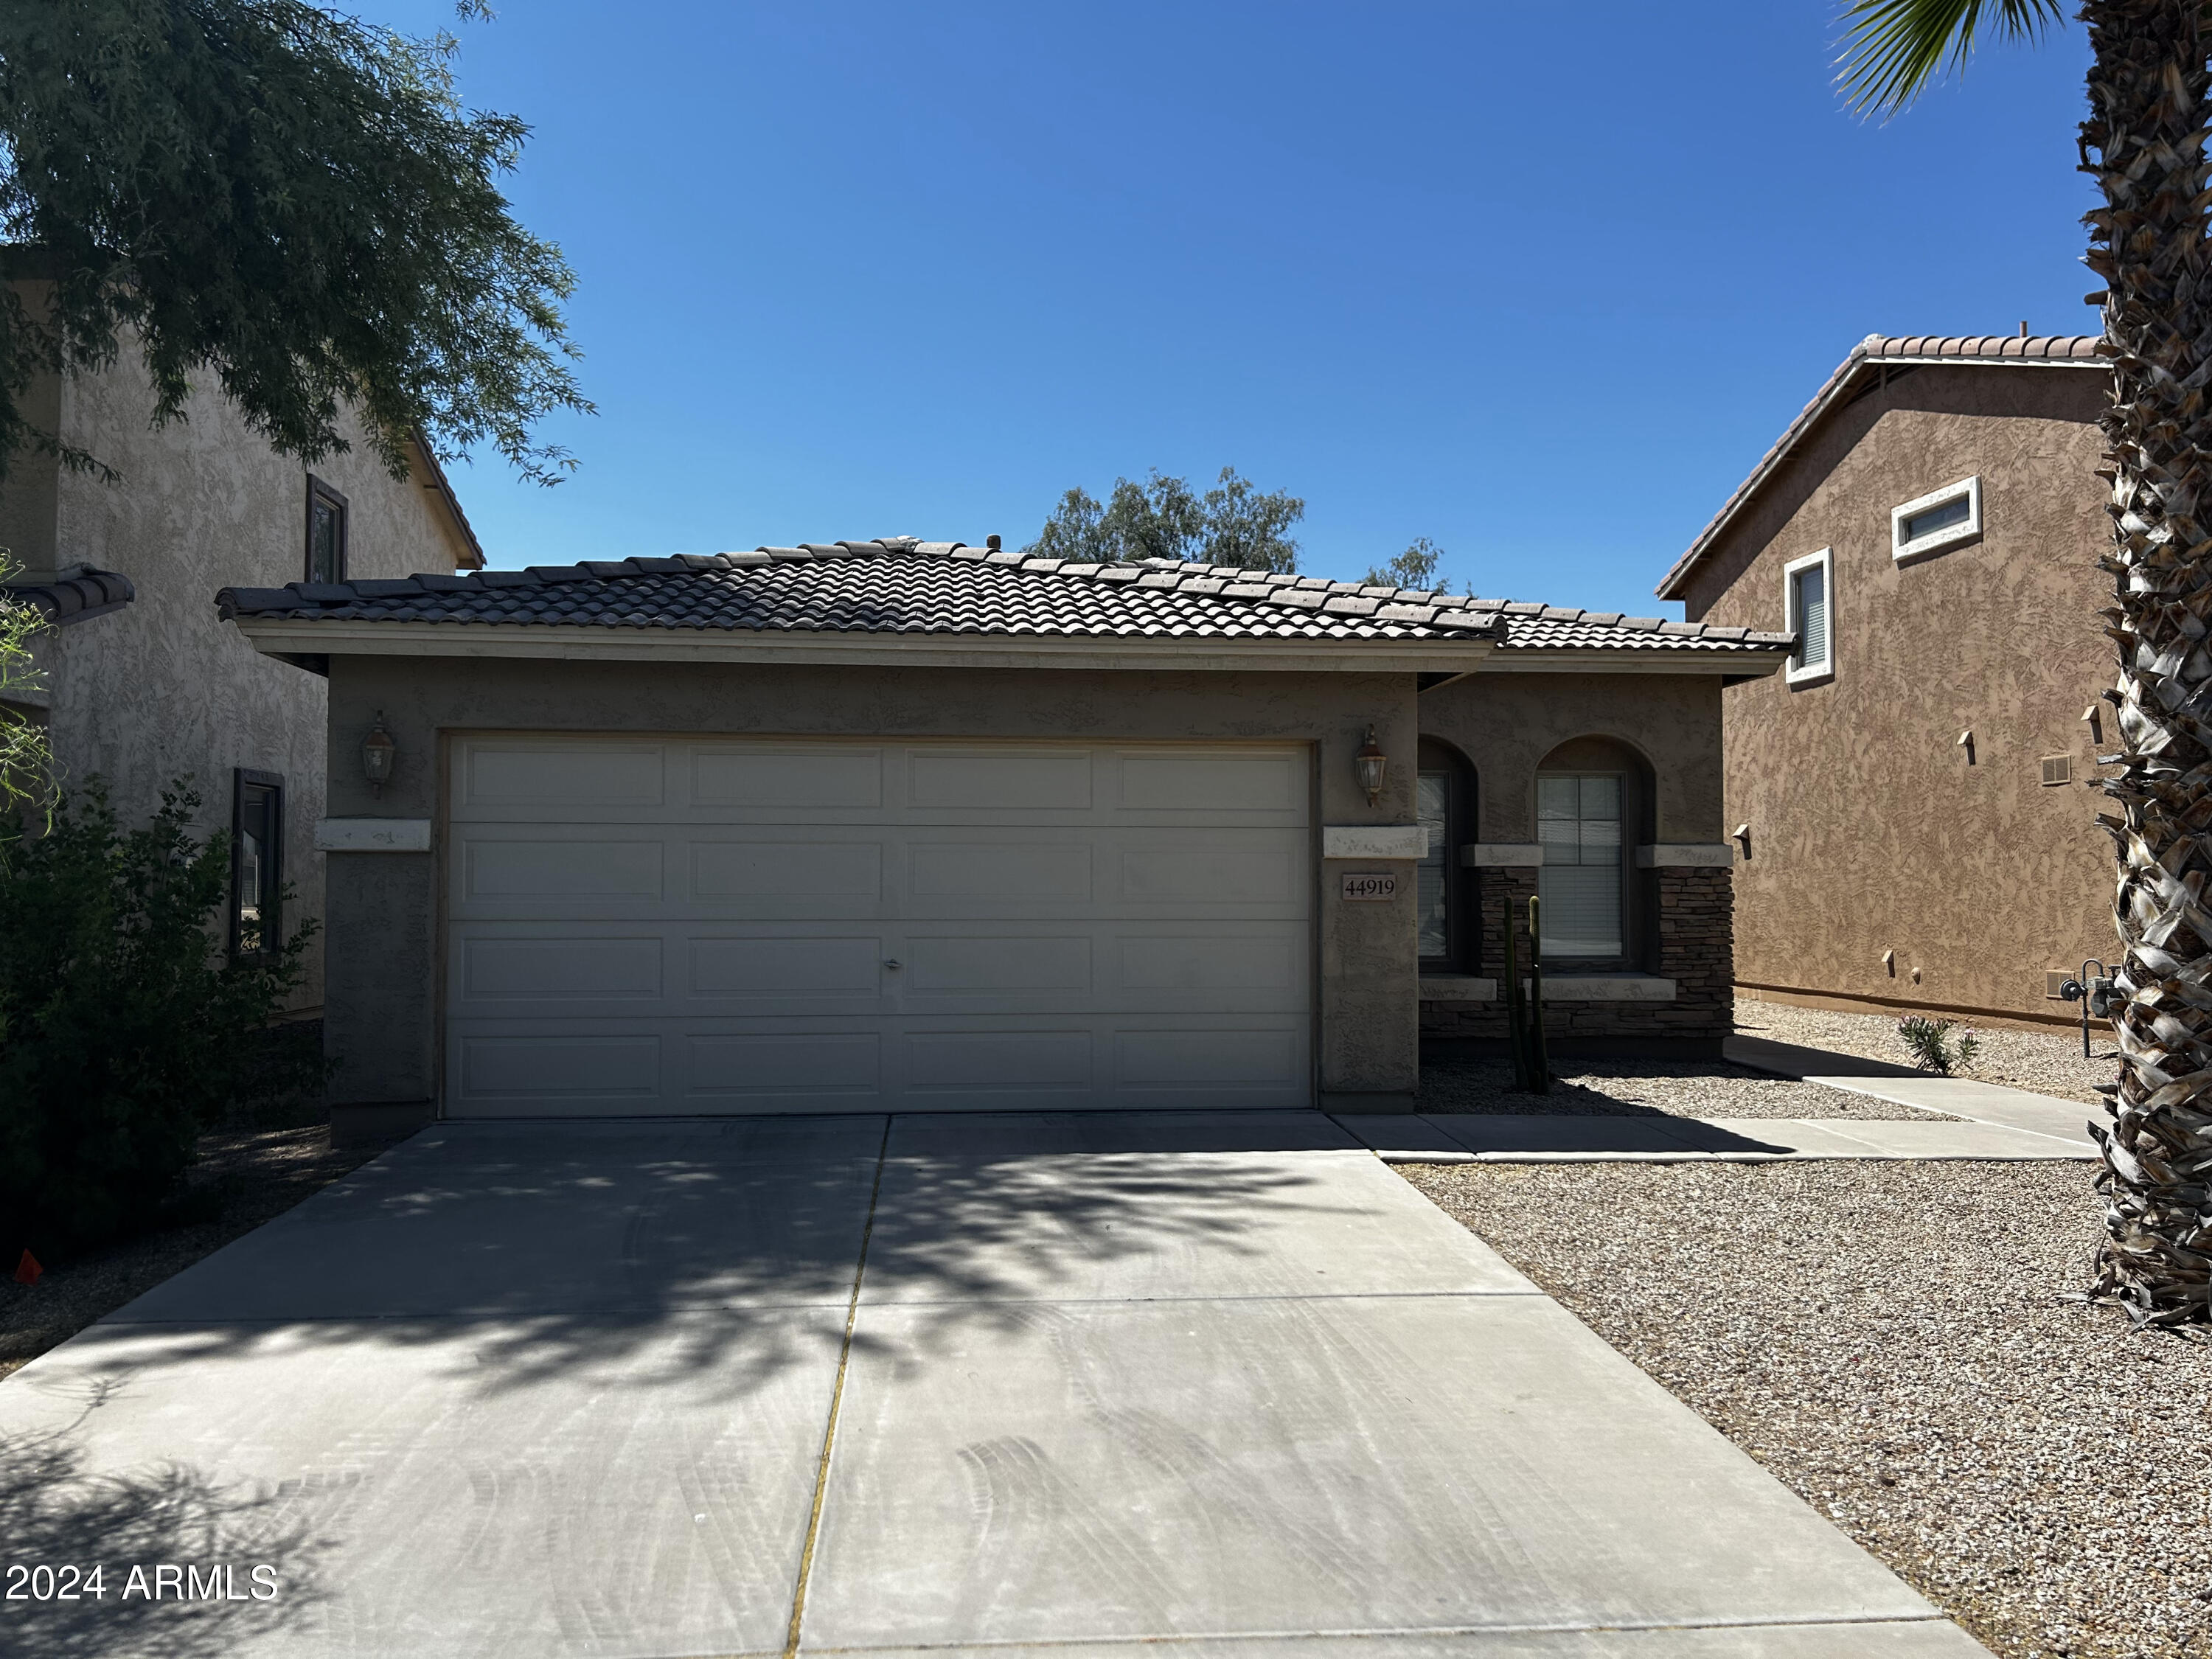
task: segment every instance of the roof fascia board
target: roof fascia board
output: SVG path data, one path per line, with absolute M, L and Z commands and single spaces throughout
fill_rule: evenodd
M 525 624 L 470 625 L 441 623 L 259 622 L 242 617 L 233 623 L 264 655 L 450 657 L 939 667 L 957 666 L 1351 672 L 1462 672 L 1479 664 L 1497 648 L 1490 640 L 1251 641 L 1034 636 L 812 635 L 681 629 L 605 629 Z
M 1943 357 L 1922 355 L 1867 352 L 1862 347 L 1840 366 L 1813 402 L 1795 418 L 1754 470 L 1655 589 L 1656 598 L 1678 600 L 1691 573 L 1714 544 L 1763 490 L 1768 481 L 1791 457 L 1796 446 L 1832 413 L 1867 368 L 1885 367 L 2083 369 L 2110 371 L 2107 359 Z
M 1693 651 L 1656 649 L 1651 651 L 1528 647 L 1513 647 L 1502 651 L 1481 664 L 1476 674 L 1549 672 L 1657 674 L 1711 674 L 1760 678 L 1775 673 L 1788 659 L 1787 648 L 1737 647 Z

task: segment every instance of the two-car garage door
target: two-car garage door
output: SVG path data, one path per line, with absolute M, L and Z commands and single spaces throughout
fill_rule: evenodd
M 447 1111 L 456 1115 L 1304 1105 L 1310 1100 L 1312 935 L 1309 761 L 1303 747 L 563 738 L 467 738 L 453 744 L 447 862 Z

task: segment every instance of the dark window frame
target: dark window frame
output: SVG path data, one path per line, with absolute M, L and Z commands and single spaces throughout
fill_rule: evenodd
M 228 915 L 228 948 L 232 959 L 271 961 L 281 954 L 283 937 L 282 900 L 287 805 L 285 779 L 277 773 L 241 768 L 234 769 Z M 243 915 L 244 839 L 249 790 L 267 790 L 274 795 L 265 840 L 258 946 L 247 948 Z
M 1455 751 L 1432 739 L 1422 738 L 1418 745 L 1416 775 L 1443 775 L 1447 778 L 1446 832 L 1443 871 L 1445 890 L 1446 951 L 1442 957 L 1417 957 L 1417 972 L 1425 975 L 1457 975 L 1478 973 L 1481 964 L 1481 933 L 1477 872 L 1461 866 L 1460 848 L 1474 840 L 1479 782 L 1472 765 Z
M 349 504 L 344 494 L 310 473 L 306 506 L 303 580 L 309 581 L 345 581 L 349 558 Z M 324 576 L 315 569 L 315 518 L 319 503 L 333 508 L 336 524 L 334 572 Z

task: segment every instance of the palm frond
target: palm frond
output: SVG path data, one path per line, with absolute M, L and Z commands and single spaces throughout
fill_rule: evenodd
M 1847 45 L 1837 79 L 1854 107 L 1863 112 L 1907 108 L 1940 75 L 1961 73 L 1974 46 L 1988 35 L 2004 41 L 2035 41 L 2045 28 L 2063 21 L 2060 0 L 1853 0 L 1842 15 L 1847 26 Z

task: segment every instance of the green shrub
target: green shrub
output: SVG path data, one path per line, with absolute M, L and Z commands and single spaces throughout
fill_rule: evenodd
M 1978 1038 L 1972 1030 L 1961 1031 L 1954 1041 L 1951 1036 L 1957 1022 L 1915 1015 L 1899 1021 L 1897 1028 L 1899 1036 L 1917 1066 L 1942 1076 L 1950 1076 L 1970 1066 L 1978 1047 Z
M 161 1221 L 161 1207 L 176 1196 L 201 1130 L 228 1109 L 241 1090 L 268 1088 L 270 1016 L 299 979 L 307 926 L 268 957 L 229 957 L 220 926 L 229 884 L 229 836 L 196 844 L 187 827 L 198 799 L 182 782 L 164 793 L 162 808 L 146 829 L 124 832 L 96 781 L 63 805 L 45 833 L 0 838 L 0 1251 L 9 1261 L 22 1246 L 57 1256 Z

